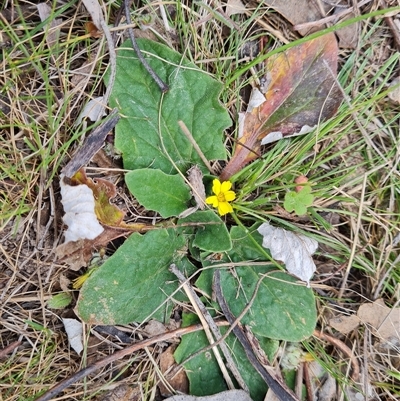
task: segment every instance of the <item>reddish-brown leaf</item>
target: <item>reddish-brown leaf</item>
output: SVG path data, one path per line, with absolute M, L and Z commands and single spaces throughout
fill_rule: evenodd
M 64 262 L 69 264 L 69 268 L 74 271 L 78 270 L 82 267 L 87 265 L 90 260 L 93 256 L 93 250 L 106 246 L 113 240 L 120 237 L 129 235 L 131 231 L 127 229 L 121 229 L 110 227 L 105 227 L 105 230 L 93 240 L 85 239 L 81 239 L 77 241 L 72 241 L 59 245 L 56 249 L 56 254 L 58 262 Z
M 267 60 L 266 67 L 267 73 L 265 77 L 266 82 L 262 91 L 265 98 L 264 102 L 248 111 L 244 116 L 243 133 L 236 147 L 232 158 L 222 172 L 220 177 L 221 181 L 228 180 L 231 176 L 239 171 L 248 163 L 258 157 L 261 145 L 275 141 L 285 137 L 300 135 L 308 132 L 320 122 L 334 116 L 342 100 L 341 92 L 336 83 L 338 45 L 333 33 L 314 39 L 271 57 Z

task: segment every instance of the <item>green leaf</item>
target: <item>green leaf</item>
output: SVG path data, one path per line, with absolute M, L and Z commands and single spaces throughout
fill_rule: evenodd
M 295 342 L 301 341 L 311 336 L 315 327 L 317 317 L 314 297 L 311 289 L 296 283 L 296 279 L 285 273 L 277 271 L 269 266 L 245 266 L 235 268 L 235 277 L 229 271 L 221 271 L 221 283 L 225 299 L 234 315 L 239 316 L 256 290 L 256 285 L 259 279 L 263 276 L 253 303 L 250 309 L 241 321 L 244 325 L 249 325 L 255 334 L 273 339 Z
M 308 207 L 312 205 L 314 201 L 314 197 L 311 193 L 312 188 L 311 187 L 310 185 L 305 185 L 298 193 L 298 198 L 300 202 L 304 205 Z
M 296 214 L 300 216 L 307 213 L 307 208 L 312 205 L 314 201 L 314 197 L 311 193 L 311 189 L 312 189 L 310 185 L 305 185 L 299 192 L 291 191 L 287 192 L 285 196 L 284 205 L 285 210 L 289 212 L 295 211 Z
M 170 90 L 163 96 L 158 87 L 139 61 L 128 40 L 117 52 L 117 73 L 110 101 L 111 107 L 119 107 L 122 117 L 116 128 L 115 146 L 122 152 L 124 167 L 127 169 L 150 168 L 159 169 L 168 174 L 177 172 L 171 161 L 171 158 L 182 172 L 192 165 L 198 163 L 205 171 L 204 163 L 182 131 L 178 124 L 180 120 L 184 122 L 207 159 L 226 159 L 226 151 L 222 139 L 222 131 L 232 124 L 227 112 L 221 105 L 218 98 L 223 86 L 178 53 L 161 44 L 146 39 L 138 39 L 138 43 L 150 65 L 164 81 L 168 83 Z
M 173 216 L 177 216 L 187 209 L 187 204 L 191 197 L 189 188 L 185 183 L 182 177 L 178 175 L 168 175 L 160 170 L 150 169 L 139 169 L 126 173 L 125 180 L 129 190 L 146 209 L 157 211 L 164 219 Z
M 221 372 L 211 349 L 200 354 L 184 364 L 190 385 L 190 395 L 204 396 L 218 393 L 227 389 Z M 174 354 L 177 363 L 180 363 L 188 357 L 209 344 L 203 330 L 183 336 L 180 343 Z M 190 314 L 183 314 L 182 318 L 184 327 L 198 323 L 198 319 L 196 315 Z
M 63 292 L 53 296 L 47 301 L 47 305 L 49 308 L 56 309 L 62 309 L 69 305 L 71 303 L 72 299 L 71 293 Z
M 24 324 L 25 323 L 30 327 L 35 330 L 43 332 L 46 336 L 51 336 L 55 333 L 53 331 L 47 328 L 40 324 L 30 320 L 24 320 Z
M 150 316 L 154 319 L 162 321 L 168 318 L 172 307 L 171 302 L 165 302 L 169 296 L 179 287 L 175 276 L 168 270 L 171 263 L 176 263 L 179 268 L 190 269 L 184 274 L 189 275 L 193 270 L 193 266 L 184 258 L 178 257 L 185 246 L 184 236 L 171 229 L 158 229 L 142 235 L 136 233 L 132 234 L 116 252 L 101 265 L 83 285 L 78 301 L 77 308 L 80 317 L 87 323 L 111 325 L 118 324 L 125 324 L 135 321 L 142 322 Z
M 284 209 L 288 212 L 290 213 L 295 210 L 297 201 L 297 193 L 294 191 L 290 191 L 285 194 L 284 205 Z
M 35 330 L 39 331 L 43 331 L 47 330 L 44 326 L 40 324 L 33 321 L 28 320 L 24 320 L 24 324 L 25 323 L 29 326 Z
M 198 226 L 195 230 L 195 236 L 192 245 L 203 250 L 214 252 L 222 252 L 231 249 L 232 245 L 229 233 L 224 222 L 212 210 L 207 210 L 205 211 L 199 211 L 185 218 L 179 220 L 178 224 L 193 223 L 198 223 Z
M 212 351 L 209 350 L 200 354 L 186 363 L 184 365 L 190 384 L 190 394 L 198 396 L 203 396 L 217 393 L 226 390 L 226 386 L 218 365 Z M 266 384 L 249 362 L 242 347 L 233 334 L 230 334 L 225 340 L 243 379 L 249 387 L 251 396 L 254 401 L 263 400 L 267 390 Z M 176 360 L 179 364 L 197 351 L 209 345 L 208 341 L 203 331 L 189 334 L 183 336 L 180 344 L 174 354 Z M 271 340 L 262 338 L 259 343 L 271 360 L 278 348 L 278 342 Z M 197 315 L 189 314 L 183 314 L 183 325 L 186 326 L 192 324 L 198 323 Z M 222 335 L 226 333 L 226 328 L 220 329 Z M 203 385 L 207 382 L 207 386 Z
M 286 273 L 278 271 L 276 266 L 268 262 L 268 254 L 261 248 L 262 236 L 254 231 L 255 227 L 246 230 L 240 227 L 231 227 L 232 248 L 220 262 L 233 262 L 240 263 L 241 267 L 234 267 L 235 273 L 231 275 L 230 271 L 221 270 L 221 281 L 223 292 L 232 313 L 237 316 L 243 311 L 255 291 L 259 279 L 263 277 L 251 308 L 240 322 L 250 326 L 255 334 L 273 339 L 290 341 L 295 342 L 303 340 L 311 335 L 315 327 L 317 317 L 314 297 L 311 289 L 297 283 L 296 279 Z M 205 269 L 195 284 L 205 293 L 211 295 L 214 269 Z M 205 257 L 202 262 L 204 266 L 208 267 L 213 263 Z M 250 263 L 257 261 L 257 266 Z M 263 260 L 266 264 L 260 264 Z

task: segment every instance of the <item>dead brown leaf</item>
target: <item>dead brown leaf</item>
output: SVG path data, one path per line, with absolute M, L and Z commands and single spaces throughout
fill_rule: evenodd
M 158 386 L 162 395 L 165 396 L 169 396 L 174 394 L 177 392 L 188 393 L 189 387 L 188 379 L 184 370 L 181 369 L 175 374 L 174 369 L 177 365 L 174 358 L 174 353 L 177 345 L 171 345 L 161 354 L 160 359 L 160 369 L 165 379 L 169 385 L 169 389 L 161 380 L 158 385 Z M 175 390 L 173 394 L 170 390 L 170 388 Z
M 391 341 L 395 339 L 399 340 L 400 336 L 400 308 L 389 308 L 385 303 L 383 299 L 379 299 L 372 303 L 366 303 L 360 306 L 357 315 L 362 323 L 368 324 L 372 327 L 374 334 L 384 340 Z
M 335 8 L 324 2 L 311 2 L 307 0 L 274 0 L 265 2 L 295 26 L 305 25 L 297 30 L 302 37 L 327 27 L 328 23 L 333 24 L 337 23 L 344 11 L 349 11 L 341 20 L 355 17 L 355 13 L 350 11 L 347 1 L 336 2 Z M 354 23 L 335 32 L 339 40 L 339 47 L 344 48 L 355 48 L 357 44 L 358 38 L 359 23 Z M 322 20 L 329 13 L 333 13 L 324 24 Z M 337 18 L 334 17 L 337 13 Z
M 72 241 L 59 245 L 56 249 L 56 254 L 58 261 L 67 262 L 70 268 L 75 271 L 80 269 L 81 267 L 86 266 L 92 257 L 93 248 L 94 249 L 106 246 L 111 241 L 122 236 L 128 235 L 131 231 L 131 230 L 113 228 L 111 227 L 104 227 L 104 231 L 93 240 L 83 239 L 76 241 Z
M 236 14 L 241 14 L 246 12 L 246 8 L 242 1 L 240 0 L 228 0 L 226 4 L 226 10 L 225 14 L 229 17 Z
M 359 317 L 355 315 L 346 316 L 344 315 L 340 315 L 329 320 L 329 323 L 331 327 L 343 334 L 346 334 L 354 330 L 359 325 L 360 321 Z
M 95 400 L 99 401 L 136 401 L 141 399 L 141 392 L 139 388 L 132 388 L 126 384 L 122 384 L 117 387 L 113 389 L 108 391 L 100 397 Z
M 307 22 L 316 21 L 322 18 L 323 16 L 320 9 L 317 4 L 317 2 L 311 2 L 308 0 L 294 0 L 290 1 L 286 0 L 268 0 L 264 2 L 275 10 L 294 25 L 301 24 Z M 317 31 L 318 27 L 308 28 L 300 30 L 299 29 L 299 33 L 303 36 L 310 33 Z

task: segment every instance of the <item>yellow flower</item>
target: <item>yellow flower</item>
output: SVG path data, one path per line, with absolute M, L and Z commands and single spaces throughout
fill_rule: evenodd
M 236 196 L 234 192 L 230 190 L 233 184 L 229 181 L 225 181 L 221 183 L 218 179 L 213 179 L 213 185 L 212 190 L 215 195 L 206 198 L 206 204 L 212 204 L 213 207 L 218 208 L 218 213 L 222 216 L 233 211 L 232 206 L 228 203 L 234 200 Z

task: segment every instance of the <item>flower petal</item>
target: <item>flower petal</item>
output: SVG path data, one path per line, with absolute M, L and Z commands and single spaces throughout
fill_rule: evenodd
M 218 195 L 221 191 L 221 184 L 219 180 L 218 179 L 214 179 L 213 182 L 212 190 L 215 195 Z
M 224 181 L 223 183 L 222 181 L 221 188 L 221 192 L 226 192 L 230 190 L 232 186 L 232 183 L 229 181 Z
M 225 214 L 233 212 L 233 209 L 231 205 L 227 202 L 220 202 L 218 205 L 218 211 L 221 216 L 225 215 Z
M 219 203 L 217 196 L 210 196 L 208 197 L 207 197 L 205 201 L 206 201 L 207 204 L 213 204 L 211 205 L 215 208 L 217 208 Z
M 225 199 L 228 202 L 233 201 L 236 197 L 236 195 L 234 191 L 228 191 L 224 193 Z

